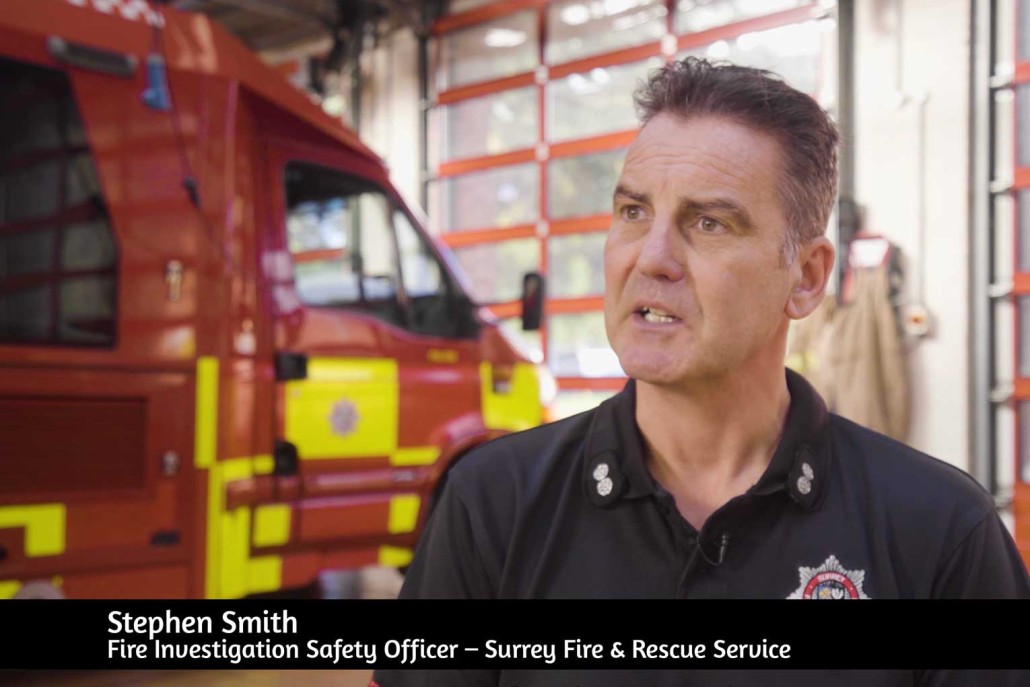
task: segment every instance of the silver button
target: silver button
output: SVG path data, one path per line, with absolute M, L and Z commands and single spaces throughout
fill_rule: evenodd
M 607 477 L 604 477 L 598 481 L 597 488 L 598 495 L 607 496 L 613 491 L 613 483 L 611 479 Z M 595 470 L 595 477 L 598 473 Z
M 593 478 L 598 481 L 605 479 L 609 473 L 609 467 L 607 463 L 599 463 L 593 472 Z
M 811 492 L 812 486 L 811 481 L 803 476 L 798 478 L 797 484 L 797 488 L 799 492 L 803 495 L 807 495 Z
M 808 480 L 814 479 L 814 472 L 812 468 L 809 463 L 803 462 L 801 467 L 805 478 Z

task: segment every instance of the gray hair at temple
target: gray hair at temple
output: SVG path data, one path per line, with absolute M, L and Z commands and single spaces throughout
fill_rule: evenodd
M 636 91 L 634 99 L 642 125 L 660 113 L 669 113 L 685 119 L 700 116 L 724 116 L 773 137 L 780 143 L 785 169 L 779 192 L 788 223 L 783 252 L 784 264 L 792 264 L 801 246 L 824 233 L 836 198 L 838 181 L 837 164 L 838 130 L 829 114 L 811 97 L 793 88 L 770 71 L 688 57 L 653 71 L 647 82 Z

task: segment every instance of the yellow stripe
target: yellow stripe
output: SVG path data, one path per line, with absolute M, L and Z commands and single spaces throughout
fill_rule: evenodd
M 220 528 L 220 543 L 219 598 L 237 598 L 248 593 L 248 584 L 247 569 L 250 551 L 251 511 L 249 507 L 240 507 L 227 512 L 222 512 L 219 518 Z M 218 462 L 214 471 L 219 474 L 220 492 L 224 500 L 225 485 L 231 481 L 252 477 L 252 460 L 248 458 L 234 458 Z M 222 510 L 226 509 L 223 500 Z
M 290 512 L 288 504 L 260 505 L 254 512 L 248 507 L 239 507 L 227 512 L 224 499 L 226 483 L 251 477 L 262 462 L 261 456 L 254 458 L 238 458 L 216 461 L 209 471 L 209 522 L 213 524 L 208 533 L 208 557 L 206 597 L 211 598 L 237 598 L 252 593 L 275 591 L 281 587 L 281 558 L 277 556 L 264 556 L 251 558 L 251 536 L 256 545 L 272 545 L 288 542 Z
M 248 566 L 248 593 L 263 593 L 279 590 L 281 586 L 282 559 L 278 556 L 270 555 L 251 559 Z
M 278 546 L 288 542 L 290 537 L 291 507 L 286 504 L 270 504 L 257 506 L 254 513 L 254 521 L 253 544 L 257 546 Z
M 390 464 L 393 466 L 419 466 L 430 465 L 436 462 L 440 454 L 440 448 L 433 446 L 428 446 L 424 447 L 415 447 L 399 448 L 390 455 Z
M 542 410 L 540 402 L 539 383 L 535 366 L 525 363 L 515 363 L 509 391 L 496 393 L 493 388 L 493 366 L 488 362 L 481 362 L 480 367 L 481 395 L 482 414 L 487 428 L 520 431 L 539 425 L 542 420 Z
M 251 459 L 245 458 L 234 458 L 220 461 L 219 466 L 221 470 L 221 476 L 223 484 L 232 481 L 246 479 L 253 476 L 253 464 Z
M 203 357 L 198 360 L 196 377 L 194 462 L 198 468 L 207 470 L 208 483 L 205 576 L 205 597 L 210 598 L 219 598 L 221 543 L 220 515 L 224 509 L 224 490 L 219 468 L 215 462 L 217 434 L 218 364 L 217 358 Z
M 249 508 L 238 508 L 222 515 L 220 519 L 222 543 L 219 598 L 237 598 L 246 594 L 249 588 L 247 573 L 249 554 L 250 512 Z
M 218 525 L 220 516 L 224 506 L 222 487 L 217 469 L 212 469 L 207 472 L 208 480 L 207 529 L 205 574 L 205 598 L 219 598 L 218 577 L 220 553 L 220 533 L 221 529 Z
M 313 357 L 308 360 L 307 373 L 307 380 L 319 382 L 352 384 L 353 383 L 369 383 L 381 381 L 383 374 L 396 369 L 396 360 L 384 358 L 323 358 Z
M 427 351 L 427 361 L 436 364 L 456 364 L 459 360 L 459 352 L 454 349 L 440 349 L 432 348 Z
M 22 586 L 22 582 L 15 580 L 0 580 L 0 599 L 10 599 L 14 597 Z
M 400 495 L 391 497 L 389 506 L 388 531 L 392 534 L 412 532 L 416 526 L 420 502 L 420 497 L 416 495 Z
M 402 567 L 410 564 L 413 557 L 413 552 L 411 549 L 391 546 L 381 546 L 379 549 L 379 565 L 386 567 Z
M 308 379 L 288 382 L 285 386 L 285 438 L 296 445 L 301 459 L 355 458 L 390 455 L 397 449 L 397 427 L 399 407 L 397 361 L 390 359 L 313 358 L 308 361 Z
M 218 359 L 211 357 L 201 357 L 198 361 L 196 380 L 195 429 L 195 465 L 200 468 L 208 468 L 213 464 L 216 452 L 218 400 Z
M 272 456 L 266 455 L 255 456 L 253 460 L 253 473 L 256 475 L 268 475 L 274 473 L 274 460 Z
M 275 468 L 272 456 L 242 457 L 217 461 L 217 436 L 219 381 L 219 360 L 213 357 L 203 357 L 198 360 L 196 385 L 195 438 L 195 466 L 207 470 L 208 481 L 205 592 L 206 598 L 233 598 L 256 592 L 277 590 L 281 582 L 281 560 L 273 556 L 251 560 L 250 555 L 251 509 L 243 506 L 226 513 L 225 490 L 227 482 L 251 477 L 255 474 L 271 474 Z M 273 515 L 271 527 L 265 514 L 256 522 L 255 538 L 281 536 L 281 514 L 278 523 Z M 287 511 L 286 536 L 288 540 L 289 524 Z
M 66 511 L 65 504 L 39 504 L 24 506 L 16 506 L 0 508 L 0 528 L 24 527 L 24 536 L 25 556 L 35 557 L 59 555 L 65 551 Z

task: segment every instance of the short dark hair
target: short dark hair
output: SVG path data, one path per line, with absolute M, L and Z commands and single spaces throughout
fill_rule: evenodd
M 789 86 L 777 75 L 769 71 L 689 56 L 652 72 L 647 82 L 636 91 L 633 98 L 643 125 L 659 113 L 668 113 L 687 119 L 697 116 L 724 116 L 774 137 L 780 144 L 785 166 L 785 177 L 779 189 L 788 224 L 784 258 L 791 263 L 801 246 L 824 233 L 837 195 L 837 149 L 839 138 L 837 128 L 830 116 L 813 98 Z

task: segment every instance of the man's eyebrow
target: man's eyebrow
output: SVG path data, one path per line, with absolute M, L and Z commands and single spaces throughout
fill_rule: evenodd
M 733 216 L 742 229 L 749 230 L 754 229 L 749 213 L 737 203 L 728 199 L 715 199 L 703 201 L 684 199 L 680 201 L 681 213 L 688 214 L 719 212 Z
M 625 197 L 643 204 L 650 204 L 650 198 L 648 194 L 634 191 L 622 185 L 617 185 L 612 198 Z

